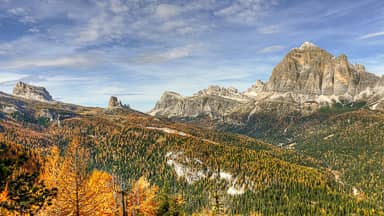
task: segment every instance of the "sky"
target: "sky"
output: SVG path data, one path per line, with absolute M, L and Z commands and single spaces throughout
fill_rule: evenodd
M 259 79 L 267 82 L 273 68 L 291 48 L 300 46 L 304 41 L 309 41 L 327 50 L 334 55 L 347 54 L 351 62 L 364 64 L 367 70 L 380 75 L 384 75 L 384 1 L 380 0 L 309 0 L 305 1 L 299 0 L 0 0 L 0 91 L 11 93 L 13 87 L 17 81 L 22 81 L 35 85 L 46 87 L 56 100 L 83 105 L 105 107 L 111 94 L 117 96 L 125 103 L 138 110 L 147 111 L 153 107 L 164 91 L 175 91 L 185 95 L 190 95 L 210 85 L 232 86 L 244 91 Z

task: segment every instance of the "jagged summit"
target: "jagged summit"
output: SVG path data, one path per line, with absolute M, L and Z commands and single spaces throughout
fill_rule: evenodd
M 115 96 L 111 96 L 109 100 L 108 107 L 108 109 L 124 108 L 130 109 L 128 108 L 130 108 L 129 105 L 122 104 L 121 100 L 117 99 L 119 98 Z
M 217 96 L 229 99 L 236 100 L 241 100 L 245 99 L 243 95 L 237 89 L 233 87 L 228 87 L 228 88 L 217 86 L 219 85 L 212 85 L 207 88 L 199 91 L 192 96 Z
M 363 66 L 349 63 L 347 56 L 343 54 L 337 57 L 335 57 L 331 54 L 315 45 L 309 42 L 305 42 L 300 48 L 292 50 L 283 59 L 273 70 L 269 80 L 264 90 L 276 92 L 289 92 L 302 94 L 321 95 L 334 95 L 338 96 L 345 95 L 352 97 L 356 96 L 359 92 L 363 90 L 362 88 L 373 87 L 376 81 L 372 78 L 371 74 L 368 74 Z
M 179 97 L 182 98 L 183 96 L 176 92 L 172 91 L 165 91 L 162 96 L 163 97 L 171 96 L 175 97 Z
M 111 96 L 109 100 L 108 107 L 110 109 L 117 108 L 121 108 L 122 106 L 121 100 L 120 102 L 116 96 Z
M 301 49 L 311 49 L 315 48 L 316 49 L 320 49 L 320 47 L 310 42 L 306 41 L 298 48 Z
M 16 85 L 13 90 L 13 95 L 20 97 L 21 97 L 32 100 L 36 100 L 40 101 L 47 102 L 53 101 L 53 99 L 49 92 L 43 87 L 40 87 L 27 84 L 23 82 L 19 81 Z
M 246 96 L 253 97 L 257 96 L 260 92 L 262 92 L 265 85 L 265 83 L 263 81 L 259 80 L 257 80 L 251 87 L 247 89 L 244 93 Z

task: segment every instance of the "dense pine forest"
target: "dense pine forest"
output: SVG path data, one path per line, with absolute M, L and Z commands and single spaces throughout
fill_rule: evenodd
M 372 114 L 363 119 L 353 119 L 354 113 L 340 115 L 331 120 L 327 116 L 325 123 L 308 127 L 313 133 L 305 131 L 302 136 L 298 136 L 296 150 L 279 147 L 246 136 L 200 128 L 185 124 L 171 122 L 128 110 L 110 110 L 75 107 L 46 107 L 53 112 L 67 117 L 52 121 L 36 116 L 36 110 L 43 108 L 44 104 L 28 104 L 29 108 L 16 115 L 3 115 L 0 124 L 1 159 L 0 214 L 5 215 L 383 215 L 382 171 L 372 168 L 383 166 L 381 141 L 383 136 L 372 136 L 383 129 L 381 124 L 375 124 L 380 115 Z M 357 132 L 351 137 L 356 128 L 371 125 L 371 135 Z M 367 174 L 361 176 L 361 169 Z M 294 128 L 289 132 L 294 133 Z

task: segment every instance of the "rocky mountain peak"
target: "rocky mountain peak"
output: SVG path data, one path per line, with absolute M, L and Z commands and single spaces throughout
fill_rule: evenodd
M 321 49 L 321 48 L 314 44 L 310 42 L 307 41 L 303 43 L 299 48 L 300 50 L 311 49 Z
M 13 95 L 20 97 L 26 98 L 26 99 L 42 101 L 46 102 L 53 101 L 53 99 L 49 92 L 43 87 L 41 87 L 30 85 L 20 81 L 20 82 L 17 83 L 13 90 Z
M 109 100 L 108 107 L 110 109 L 118 108 L 122 108 L 123 106 L 120 100 L 115 96 L 111 96 Z
M 365 66 L 361 64 L 355 64 L 354 66 L 356 70 L 357 71 L 363 73 L 361 72 L 366 72 Z
M 162 96 L 161 98 L 165 99 L 166 98 L 183 98 L 183 96 L 178 93 L 171 91 L 165 91 Z
M 198 97 L 201 96 L 216 96 L 234 100 L 241 100 L 245 99 L 245 96 L 238 91 L 239 90 L 233 87 L 227 87 L 229 88 L 221 87 L 216 85 L 212 85 L 207 88 L 202 90 L 201 90 L 193 95 Z
M 260 92 L 262 92 L 265 85 L 265 83 L 260 80 L 257 80 L 253 85 L 244 92 L 245 95 L 251 97 L 257 96 Z
M 265 84 L 263 81 L 259 80 L 257 80 L 253 86 L 264 86 Z
M 335 57 L 331 54 L 315 45 L 308 42 L 305 42 L 300 48 L 294 49 L 286 55 L 282 61 L 273 69 L 272 74 L 265 88 L 266 91 L 281 92 L 288 92 L 313 95 L 334 95 L 339 96 L 344 95 L 355 96 L 363 88 L 374 85 L 374 83 L 371 76 L 365 72 L 365 68 L 360 65 L 353 65 L 348 62 L 347 56 L 343 54 L 337 57 Z M 360 83 L 364 83 L 364 85 L 359 85 Z

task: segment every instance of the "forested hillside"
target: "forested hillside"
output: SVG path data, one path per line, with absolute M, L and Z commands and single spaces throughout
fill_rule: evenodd
M 315 151 L 310 156 L 291 150 L 279 148 L 246 136 L 213 131 L 179 123 L 170 122 L 126 109 L 109 110 L 62 106 L 57 108 L 50 104 L 51 113 L 64 112 L 72 114 L 59 120 L 31 121 L 39 109 L 44 108 L 44 103 L 28 104 L 30 110 L 24 110 L 26 119 L 5 114 L 1 121 L 1 139 L 5 146 L 19 146 L 36 161 L 34 169 L 37 173 L 32 185 L 44 189 L 47 195 L 41 198 L 37 208 L 30 203 L 34 212 L 47 215 L 66 215 L 70 214 L 91 215 L 122 215 L 124 210 L 125 215 L 187 215 L 194 214 L 205 215 L 209 214 L 310 215 L 344 215 L 356 214 L 375 215 L 383 213 L 378 202 L 370 202 L 374 197 L 355 195 L 350 187 L 333 174 L 336 168 L 330 169 L 328 161 L 317 156 Z M 7 207 L 12 203 L 10 195 L 10 179 L 2 183 L 3 196 L 1 201 L 2 211 L 17 215 L 20 211 Z M 2 158 L 9 158 L 7 154 L 8 150 L 1 151 Z M 23 210 L 23 214 L 33 214 L 29 211 Z
M 299 153 L 310 156 L 319 160 L 337 177 L 339 183 L 345 186 L 348 191 L 363 200 L 367 200 L 371 203 L 375 203 L 379 206 L 384 206 L 383 187 L 384 172 L 381 168 L 384 163 L 384 113 L 363 108 L 364 104 L 355 104 L 343 105 L 337 104 L 321 108 L 317 113 L 304 117 L 296 116 L 280 119 L 276 119 L 271 115 L 267 115 L 256 117 L 245 127 L 230 127 L 225 125 L 219 126 L 222 130 L 239 132 L 250 135 L 285 149 L 293 149 Z M 253 123 L 254 128 L 250 128 Z

